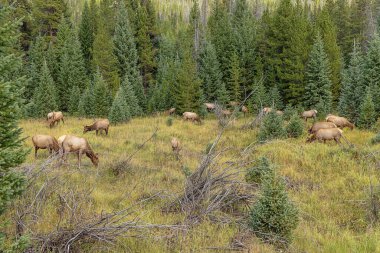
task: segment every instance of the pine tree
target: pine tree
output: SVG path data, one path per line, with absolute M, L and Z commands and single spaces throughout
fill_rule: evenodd
M 127 122 L 131 117 L 131 115 L 129 109 L 130 109 L 125 100 L 126 95 L 125 94 L 125 86 L 121 85 L 116 95 L 111 107 L 109 115 L 110 122 L 114 124 L 125 122 Z
M 146 108 L 146 100 L 144 92 L 144 88 L 142 82 L 142 78 L 139 72 L 138 65 L 138 55 L 134 38 L 130 23 L 128 17 L 128 12 L 125 6 L 123 0 L 120 4 L 117 16 L 117 19 L 113 41 L 114 41 L 114 53 L 118 61 L 119 75 L 122 78 L 127 75 L 129 81 L 133 88 L 135 94 L 138 99 L 139 106 L 144 109 Z
M 373 101 L 375 105 L 376 117 L 380 116 L 380 39 L 377 34 L 374 39 L 370 43 L 369 48 L 367 54 L 365 58 L 364 67 L 364 81 L 365 85 L 370 87 L 372 91 Z
M 120 81 L 119 74 L 118 76 L 117 60 L 113 52 L 113 45 L 111 36 L 106 27 L 103 21 L 101 19 L 97 26 L 97 34 L 96 34 L 93 46 L 93 58 L 92 63 L 93 71 L 99 68 L 101 73 L 103 77 L 107 83 L 109 88 L 114 95 L 118 89 Z
M 252 85 L 252 89 L 253 93 L 250 99 L 249 98 L 250 107 L 257 113 L 262 110 L 263 107 L 271 105 L 271 102 L 267 102 L 271 99 L 268 96 L 267 92 L 263 84 L 263 82 L 257 82 Z
M 94 84 L 94 93 L 95 109 L 94 107 L 95 116 L 100 117 L 104 117 L 108 115 L 110 106 L 112 102 L 112 97 L 102 76 L 101 75 L 100 71 L 98 70 L 94 76 L 93 80 Z
M 89 84 L 86 89 L 83 93 L 80 99 L 78 107 L 78 112 L 80 116 L 89 117 L 87 118 L 95 117 L 96 113 L 96 106 L 95 99 L 94 88 L 92 84 Z
M 365 87 L 364 80 L 364 74 L 363 57 L 358 47 L 354 45 L 353 51 L 350 55 L 350 61 L 347 69 L 343 71 L 342 80 L 342 86 L 341 93 L 339 101 L 339 107 L 338 107 L 340 115 L 346 117 L 357 124 L 360 112 L 359 108 L 364 96 Z
M 52 77 L 51 76 L 46 61 L 44 62 L 39 79 L 39 86 L 35 89 L 34 93 L 33 102 L 33 116 L 38 117 L 46 117 L 47 113 L 54 111 L 58 109 L 56 88 Z
M 27 152 L 23 147 L 23 142 L 21 138 L 22 130 L 18 127 L 17 123 L 21 113 L 22 105 L 22 99 L 21 101 L 23 87 L 26 78 L 20 75 L 22 65 L 22 61 L 21 57 L 15 54 L 15 50 L 20 34 L 18 30 L 20 23 L 14 18 L 14 14 L 9 6 L 5 5 L 0 8 L 0 100 L 0 144 L 0 214 L 1 216 L 12 200 L 21 194 L 24 187 L 25 178 L 21 175 L 10 169 L 24 162 Z
M 269 92 L 269 100 L 268 102 L 270 107 L 272 107 L 278 109 L 283 109 L 283 104 L 281 96 L 279 91 L 277 85 L 276 85 L 270 89 Z
M 205 42 L 202 48 L 200 55 L 199 76 L 202 81 L 202 89 L 203 89 L 206 101 L 212 102 L 217 101 L 221 104 L 224 105 L 229 101 L 229 97 L 225 85 L 222 80 L 222 74 L 220 70 L 220 66 L 217 57 L 216 52 L 211 42 Z
M 292 231 L 296 228 L 299 221 L 298 214 L 298 210 L 294 204 L 292 203 L 287 194 L 284 180 L 278 177 L 273 169 L 268 171 L 264 176 L 261 188 L 261 193 L 259 198 L 252 208 L 250 214 L 250 221 L 249 225 L 258 237 L 266 241 L 270 241 L 279 246 L 283 247 L 290 243 L 292 238 Z
M 287 126 L 286 127 L 286 131 L 288 135 L 288 137 L 292 138 L 296 138 L 300 137 L 303 133 L 304 129 L 304 124 L 303 120 L 299 117 L 299 115 L 295 113 L 295 114 L 292 115 Z
M 237 102 L 241 101 L 241 93 L 242 95 L 241 88 L 241 69 L 240 69 L 238 56 L 236 52 L 233 52 L 232 56 L 231 57 L 231 64 L 229 69 L 230 73 L 229 76 L 229 80 L 227 88 L 229 91 L 229 96 L 232 100 Z
M 81 91 L 78 86 L 77 87 L 76 85 L 72 87 L 70 91 L 70 97 L 68 107 L 68 111 L 71 115 L 75 115 L 79 112 L 78 111 L 81 95 Z
M 330 77 L 330 68 L 328 59 L 324 49 L 323 43 L 320 35 L 317 34 L 314 45 L 309 57 L 309 60 L 306 71 L 306 83 L 304 99 L 304 106 L 307 108 L 316 108 L 319 112 L 324 113 L 328 113 L 331 108 L 332 102 L 331 84 Z
M 367 86 L 365 97 L 364 97 L 360 107 L 360 115 L 358 121 L 358 127 L 365 129 L 370 129 L 376 121 L 375 110 L 375 106 L 372 99 L 371 89 Z
M 87 74 L 90 74 L 91 70 L 92 53 L 95 33 L 95 25 L 92 20 L 91 17 L 90 8 L 87 1 L 85 1 L 85 3 L 81 18 L 81 21 L 79 29 L 79 39 L 81 46 L 82 53 L 84 58 Z
M 63 16 L 66 14 L 66 6 L 63 0 L 36 0 L 32 2 L 32 14 L 35 26 L 33 30 L 35 35 L 39 34 L 43 36 L 47 36 L 51 39 L 52 37 L 56 35 L 61 18 Z
M 340 77 L 342 65 L 341 62 L 341 53 L 340 48 L 337 43 L 337 34 L 336 27 L 331 19 L 328 9 L 324 8 L 318 17 L 317 26 L 321 34 L 325 50 L 329 60 L 331 68 L 331 73 L 332 91 L 333 101 L 337 101 L 339 96 L 341 79 Z

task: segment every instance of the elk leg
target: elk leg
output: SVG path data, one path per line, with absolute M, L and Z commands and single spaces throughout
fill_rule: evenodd
M 62 117 L 62 121 L 64 125 L 64 119 Z
M 35 158 L 37 158 L 37 155 L 38 147 L 35 147 Z
M 98 135 L 98 130 L 96 130 L 96 135 Z
M 81 167 L 81 160 L 82 152 L 80 149 L 78 152 L 78 163 L 80 169 Z
M 107 137 L 108 135 L 108 126 L 105 130 Z

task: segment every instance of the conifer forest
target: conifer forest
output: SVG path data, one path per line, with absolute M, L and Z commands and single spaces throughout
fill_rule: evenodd
M 0 252 L 324 252 L 380 252 L 380 32 L 380 0 L 22 0 L 0 0 Z

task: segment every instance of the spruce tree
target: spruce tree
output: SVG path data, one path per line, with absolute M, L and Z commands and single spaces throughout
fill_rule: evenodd
M 314 45 L 312 50 L 310 54 L 308 64 L 306 70 L 306 84 L 304 98 L 304 106 L 307 108 L 315 108 L 321 113 L 328 113 L 331 108 L 332 102 L 331 84 L 330 75 L 330 67 L 328 59 L 324 49 L 323 43 L 321 37 L 318 32 L 316 37 Z
M 72 115 L 76 115 L 78 114 L 78 110 L 81 96 L 81 91 L 78 86 L 77 87 L 76 85 L 72 87 L 70 91 L 70 95 L 68 107 L 68 112 Z
M 367 86 L 366 92 L 360 107 L 360 113 L 358 121 L 358 127 L 365 129 L 369 129 L 373 126 L 376 121 L 376 117 L 375 106 L 373 102 L 371 89 Z
M 227 88 L 229 91 L 229 96 L 232 101 L 236 101 L 237 102 L 241 101 L 241 93 L 242 95 L 241 88 L 241 70 L 240 68 L 238 56 L 236 52 L 232 52 L 234 53 L 231 56 L 231 64 L 229 69 L 230 73 L 229 76 L 229 80 Z
M 283 109 L 283 105 L 282 98 L 278 89 L 277 85 L 276 85 L 269 90 L 268 99 L 268 105 L 271 107 L 278 109 Z
M 267 172 L 264 176 L 260 191 L 261 193 L 257 201 L 252 208 L 250 214 L 250 220 L 249 225 L 257 236 L 265 241 L 270 241 L 276 245 L 281 247 L 285 247 L 292 241 L 292 231 L 297 227 L 299 220 L 297 207 L 292 203 L 287 194 L 284 180 L 277 175 L 273 169 Z
M 260 128 L 259 134 L 258 135 L 258 139 L 261 141 L 267 141 L 275 139 L 280 139 L 285 137 L 286 136 L 286 132 L 283 125 L 283 121 L 282 117 L 278 115 L 273 111 L 266 115 L 265 117 Z
M 39 78 L 41 69 L 43 65 L 44 60 L 46 56 L 46 44 L 44 38 L 40 36 L 39 35 L 31 45 L 29 52 L 28 73 L 30 79 L 27 83 L 26 89 L 25 90 L 25 94 L 24 94 L 26 99 L 29 100 L 32 98 L 34 89 L 39 85 Z
M 365 88 L 364 79 L 364 65 L 363 57 L 358 47 L 354 45 L 353 51 L 350 55 L 350 61 L 348 67 L 343 71 L 342 80 L 342 87 L 340 96 L 338 110 L 339 108 L 339 114 L 347 118 L 356 123 L 357 123 L 359 117 L 360 111 L 360 105 L 363 99 L 364 95 Z
M 55 85 L 53 79 L 50 74 L 46 61 L 44 62 L 39 79 L 39 85 L 34 91 L 32 115 L 35 117 L 46 117 L 47 113 L 58 110 L 57 98 L 57 94 Z
M 211 102 L 217 101 L 221 104 L 224 105 L 229 101 L 229 97 L 225 85 L 222 80 L 222 74 L 220 70 L 220 65 L 217 59 L 216 52 L 211 42 L 205 42 L 202 48 L 200 53 L 199 76 L 202 81 L 202 89 L 203 89 L 206 101 Z
M 89 117 L 87 118 L 95 117 L 96 113 L 96 106 L 95 99 L 94 88 L 92 84 L 89 84 L 85 91 L 83 93 L 80 99 L 78 107 L 78 112 L 80 116 Z
M 85 3 L 81 18 L 81 20 L 79 30 L 79 39 L 81 46 L 82 53 L 84 58 L 86 70 L 87 70 L 87 74 L 90 74 L 91 70 L 92 53 L 95 33 L 95 24 L 94 24 L 92 19 L 91 18 L 90 8 L 87 1 L 85 1 Z
M 270 98 L 269 98 L 266 90 L 263 84 L 263 82 L 257 82 L 252 85 L 252 89 L 253 93 L 250 99 L 249 98 L 250 107 L 257 113 L 262 110 L 262 108 L 266 106 L 270 106 L 271 104 Z
M 365 85 L 370 87 L 372 91 L 373 101 L 375 105 L 376 117 L 380 116 L 380 39 L 378 35 L 375 35 L 374 39 L 370 43 L 369 48 L 367 54 L 365 58 L 364 67 L 364 81 Z
M 122 94 L 124 97 L 124 99 L 129 109 L 128 110 L 130 114 L 130 116 L 141 116 L 143 113 L 142 109 L 139 105 L 138 99 L 134 92 L 133 86 L 130 84 L 129 79 L 125 76 L 121 85 L 123 87 Z
M 95 106 L 94 110 L 95 116 L 100 117 L 104 117 L 108 115 L 110 106 L 111 106 L 112 101 L 112 97 L 102 76 L 101 75 L 100 71 L 98 70 L 94 76 L 93 81 L 94 85 L 94 96 Z
M 128 12 L 123 1 L 121 0 L 117 15 L 117 19 L 113 41 L 114 43 L 114 53 L 118 61 L 119 76 L 122 78 L 127 75 L 129 81 L 133 88 L 139 104 L 141 108 L 145 109 L 146 105 L 146 100 L 143 87 L 142 80 L 138 67 L 138 55 L 137 51 L 134 37 L 128 17 Z
M 23 142 L 21 138 L 22 131 L 18 126 L 18 120 L 21 114 L 22 104 L 22 91 L 26 78 L 20 75 L 22 67 L 22 60 L 21 56 L 15 54 L 18 41 L 20 34 L 18 29 L 20 24 L 15 18 L 11 8 L 7 5 L 0 7 L 0 102 L 0 172 L 0 214 L 1 216 L 12 200 L 21 194 L 24 187 L 25 180 L 23 176 L 15 172 L 12 168 L 17 166 L 24 162 L 27 152 L 23 147 Z
M 111 107 L 110 112 L 108 117 L 111 123 L 114 124 L 125 122 L 127 122 L 131 117 L 131 115 L 129 109 L 130 109 L 125 100 L 126 95 L 125 94 L 125 86 L 121 85 L 116 95 Z

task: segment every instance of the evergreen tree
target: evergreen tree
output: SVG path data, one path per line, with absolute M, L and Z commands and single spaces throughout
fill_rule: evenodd
M 81 18 L 81 21 L 79 29 L 79 39 L 81 46 L 82 53 L 84 58 L 87 74 L 90 74 L 91 70 L 92 53 L 95 33 L 95 24 L 94 24 L 92 19 L 91 18 L 90 8 L 87 1 L 85 1 L 85 3 Z
M 95 75 L 93 79 L 94 85 L 94 97 L 95 105 L 96 105 L 94 110 L 95 114 L 95 116 L 100 117 L 104 117 L 108 115 L 110 106 L 112 102 L 112 97 L 102 76 L 101 75 L 100 71 L 98 70 Z
M 229 80 L 227 88 L 229 91 L 229 95 L 231 99 L 232 100 L 237 102 L 241 101 L 241 70 L 239 64 L 239 60 L 238 56 L 236 52 L 233 52 L 232 56 L 231 57 L 231 64 L 229 69 L 230 73 L 229 76 Z
M 346 117 L 357 124 L 360 112 L 359 108 L 364 96 L 365 87 L 364 80 L 364 74 L 363 57 L 358 47 L 354 45 L 353 51 L 350 56 L 350 61 L 348 66 L 346 70 L 344 70 L 342 77 L 342 87 L 339 102 L 339 107 L 338 107 L 340 115 Z
M 299 220 L 298 215 L 298 211 L 295 205 L 292 203 L 287 194 L 284 180 L 278 177 L 273 169 L 268 171 L 264 176 L 261 188 L 261 193 L 259 198 L 252 208 L 250 214 L 250 226 L 256 235 L 266 241 L 270 241 L 279 246 L 287 246 L 287 244 L 291 242 L 292 236 L 292 232 L 297 226 Z
M 286 127 L 286 131 L 288 135 L 288 137 L 293 138 L 297 138 L 301 136 L 304 130 L 304 123 L 297 113 L 293 114 L 289 121 L 288 125 Z
M 83 93 L 80 99 L 78 107 L 78 112 L 80 116 L 89 117 L 87 118 L 95 117 L 96 113 L 96 104 L 95 99 L 94 88 L 92 84 L 89 84 L 85 91 Z
M 28 73 L 30 79 L 27 83 L 27 85 L 25 88 L 25 94 L 24 94 L 26 99 L 29 100 L 32 98 L 34 89 L 39 85 L 39 77 L 44 60 L 46 56 L 46 44 L 43 38 L 43 37 L 38 36 L 35 40 L 31 45 L 29 52 Z
M 360 115 L 358 121 L 358 127 L 365 129 L 370 129 L 376 121 L 375 112 L 375 106 L 372 99 L 371 88 L 367 87 L 366 93 L 362 103 L 360 107 Z
M 216 52 L 211 42 L 205 42 L 202 48 L 200 55 L 199 76 L 202 81 L 202 87 L 205 97 L 206 101 L 212 102 L 217 101 L 224 106 L 229 100 L 228 93 L 227 93 L 225 85 L 222 80 L 222 74 L 220 70 L 220 66 L 217 57 Z
M 339 96 L 341 79 L 340 77 L 342 65 L 341 62 L 341 53 L 340 48 L 337 43 L 337 36 L 336 27 L 332 20 L 328 11 L 325 7 L 318 17 L 317 23 L 317 27 L 321 33 L 322 38 L 326 54 L 327 54 L 330 63 L 331 71 L 332 92 L 333 100 L 337 101 Z
M 39 79 L 39 86 L 35 89 L 34 93 L 33 102 L 32 116 L 37 117 L 46 117 L 47 113 L 54 111 L 58 109 L 56 88 L 52 77 L 51 76 L 46 61 L 44 62 Z
M 119 75 L 122 78 L 127 75 L 129 81 L 133 88 L 139 104 L 141 108 L 145 109 L 146 105 L 146 100 L 141 76 L 140 75 L 138 67 L 138 56 L 135 42 L 133 34 L 130 23 L 129 24 L 128 13 L 123 1 L 121 1 L 118 11 L 114 37 L 113 39 L 114 43 L 114 53 L 118 61 Z
M 112 104 L 109 115 L 110 122 L 114 124 L 125 122 L 127 122 L 131 117 L 129 110 L 129 106 L 127 104 L 125 100 L 126 95 L 124 94 L 125 92 L 125 88 L 122 84 L 119 89 Z
M 81 91 L 78 86 L 77 87 L 76 85 L 72 87 L 70 91 L 70 97 L 68 107 L 68 111 L 71 115 L 75 115 L 79 112 L 78 111 L 81 95 Z
M 281 96 L 279 91 L 277 87 L 277 85 L 276 85 L 270 89 L 269 92 L 269 100 L 268 102 L 270 107 L 272 107 L 278 109 L 283 109 L 283 105 Z
M 323 43 L 320 35 L 317 34 L 314 45 L 309 57 L 309 60 L 306 71 L 306 83 L 304 99 L 304 106 L 307 108 L 316 108 L 319 112 L 324 113 L 328 113 L 331 108 L 332 100 L 331 88 L 330 73 L 330 68 L 328 59 L 324 49 Z
M 22 100 L 21 101 L 23 86 L 26 78 L 20 75 L 20 71 L 22 67 L 22 58 L 14 53 L 16 48 L 20 34 L 18 30 L 20 23 L 14 18 L 14 14 L 9 6 L 5 5 L 0 8 L 0 102 L 0 171 L 0 214 L 1 216 L 12 200 L 21 194 L 24 187 L 25 180 L 23 176 L 10 169 L 24 162 L 27 152 L 23 147 L 23 142 L 21 138 L 22 130 L 16 125 L 21 114 Z
M 34 0 L 32 3 L 32 14 L 34 22 L 33 23 L 35 26 L 33 30 L 35 35 L 39 34 L 43 36 L 47 36 L 51 39 L 52 37 L 56 35 L 62 16 L 66 14 L 67 15 L 66 11 L 66 6 L 63 0 Z
M 90 23 L 91 23 L 93 27 L 94 37 L 97 33 L 97 29 L 99 20 L 99 7 L 96 0 L 91 0 L 90 3 L 89 9 Z
M 283 121 L 282 117 L 278 115 L 273 111 L 266 115 L 261 126 L 258 136 L 259 141 L 267 141 L 275 139 L 280 139 L 285 137 L 286 136 L 286 132 L 283 126 Z
M 377 34 L 374 39 L 370 43 L 369 48 L 367 54 L 365 58 L 364 69 L 364 79 L 365 85 L 370 87 L 372 91 L 372 95 L 374 104 L 375 104 L 376 116 L 377 118 L 380 114 L 380 39 Z
M 107 83 L 109 88 L 114 95 L 117 90 L 120 82 L 119 74 L 118 76 L 117 60 L 113 52 L 113 45 L 111 36 L 106 27 L 103 21 L 101 19 L 97 26 L 97 34 L 96 34 L 93 46 L 93 55 L 92 66 L 95 71 L 98 67 L 103 77 Z
M 263 84 L 263 82 L 256 82 L 252 87 L 253 93 L 250 99 L 249 100 L 250 106 L 253 110 L 257 112 L 257 113 L 262 110 L 263 107 L 268 106 L 272 103 L 267 101 L 271 100 L 270 99 L 268 96 L 267 92 Z
M 140 107 L 138 99 L 134 92 L 133 86 L 130 84 L 129 79 L 125 76 L 121 85 L 122 87 L 123 85 L 123 92 L 121 93 L 124 97 L 124 99 L 128 107 L 128 110 L 130 114 L 130 116 L 141 116 L 143 113 L 142 108 Z

